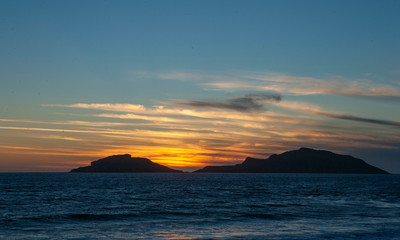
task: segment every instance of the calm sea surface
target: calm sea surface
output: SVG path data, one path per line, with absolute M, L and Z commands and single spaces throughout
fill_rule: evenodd
M 169 173 L 143 174 L 37 173 L 1 173 L 0 178 L 0 239 L 400 239 L 400 175 L 329 175 L 307 174 L 174 174 Z

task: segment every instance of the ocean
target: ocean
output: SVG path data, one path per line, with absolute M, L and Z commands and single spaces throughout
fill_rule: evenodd
M 195 239 L 386 239 L 400 239 L 400 175 L 348 175 L 326 174 L 228 174 L 206 173 L 33 173 L 0 173 L 0 239 Z

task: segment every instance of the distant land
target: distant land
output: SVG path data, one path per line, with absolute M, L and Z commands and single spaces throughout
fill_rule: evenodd
M 207 166 L 196 171 L 198 173 L 204 172 L 221 173 L 331 173 L 348 174 L 352 173 L 357 174 L 389 174 L 388 172 L 368 164 L 363 160 L 347 155 L 342 155 L 327 151 L 321 150 L 316 150 L 308 148 L 299 148 L 301 149 L 285 152 L 279 155 L 275 154 L 266 159 L 247 158 L 243 163 L 229 166 Z
M 314 173 L 373 174 L 389 174 L 388 172 L 368 164 L 363 160 L 347 155 L 336 154 L 330 151 L 318 150 L 307 148 L 300 148 L 300 149 L 272 155 L 266 159 L 246 158 L 246 160 L 240 164 L 225 166 L 207 166 L 201 169 L 194 171 L 194 173 Z M 111 156 L 91 162 L 90 166 L 73 169 L 69 172 L 162 172 L 183 172 L 153 162 L 146 158 L 131 157 L 128 153 L 124 155 L 117 155 Z
M 95 161 L 91 162 L 91 165 L 89 166 L 73 169 L 69 172 L 117 172 L 121 173 L 125 172 L 183 172 L 179 170 L 175 170 L 159 164 L 155 163 L 150 160 L 146 158 L 142 158 L 132 157 L 128 154 L 123 155 L 115 155 L 111 156 Z

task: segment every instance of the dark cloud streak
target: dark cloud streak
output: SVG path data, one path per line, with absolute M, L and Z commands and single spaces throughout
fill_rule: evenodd
M 390 96 L 378 95 L 374 96 L 368 95 L 359 95 L 353 94 L 355 95 L 345 94 L 335 94 L 338 95 L 355 98 L 363 99 L 367 100 L 371 100 L 385 102 L 400 102 L 400 96 Z
M 264 107 L 268 102 L 279 102 L 283 99 L 280 94 L 248 94 L 246 95 L 237 97 L 229 99 L 225 101 L 202 101 L 186 100 L 178 102 L 166 103 L 168 105 L 185 106 L 201 108 L 208 108 L 227 109 L 242 112 L 258 112 L 266 110 Z M 347 114 L 334 113 L 330 112 L 314 110 L 309 112 L 310 113 L 331 118 L 338 119 L 360 122 L 367 123 L 390 126 L 400 127 L 400 122 L 377 119 L 365 118 Z
M 391 126 L 400 127 L 400 122 L 384 120 L 376 119 L 374 119 L 359 117 L 351 115 L 343 114 L 338 114 L 326 112 L 325 112 L 320 111 L 315 113 L 322 116 L 324 116 L 337 119 L 349 120 L 353 121 L 370 123 L 375 124 Z
M 186 106 L 204 108 L 209 108 L 226 109 L 243 112 L 255 112 L 265 110 L 264 107 L 267 101 L 277 102 L 281 101 L 281 95 L 277 94 L 247 94 L 247 95 L 230 99 L 226 101 L 221 102 L 215 101 L 195 101 L 189 100 L 180 102 L 168 103 L 170 105 Z

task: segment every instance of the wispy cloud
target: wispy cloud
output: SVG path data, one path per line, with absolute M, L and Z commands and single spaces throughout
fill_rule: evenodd
M 263 73 L 259 74 L 248 75 L 246 79 L 255 80 L 266 90 L 273 90 L 284 93 L 290 93 L 302 95 L 327 94 L 353 96 L 376 97 L 400 97 L 400 89 L 395 88 L 392 86 L 374 83 L 367 79 L 346 79 L 342 77 L 332 77 L 323 79 L 317 78 L 293 76 L 282 74 L 267 74 Z
M 37 124 L 54 125 L 75 126 L 88 126 L 97 127 L 106 126 L 110 127 L 115 126 L 128 126 L 133 124 L 134 123 L 114 122 L 109 122 L 95 121 L 97 122 L 91 121 L 38 121 L 34 120 L 18 119 L 0 119 L 0 122 L 15 123 L 20 123 Z
M 158 77 L 163 79 L 196 80 L 202 79 L 201 85 L 209 89 L 215 90 L 234 91 L 272 91 L 283 94 L 306 95 L 328 94 L 333 95 L 360 97 L 368 97 L 374 99 L 393 101 L 400 101 L 400 89 L 395 85 L 378 84 L 369 79 L 370 75 L 364 76 L 366 78 L 360 79 L 347 79 L 341 76 L 321 78 L 298 76 L 293 76 L 284 74 L 267 72 L 241 72 L 237 71 L 234 73 L 230 73 L 218 75 L 197 74 L 193 74 L 185 72 L 176 72 L 172 73 L 158 74 Z
M 70 137 L 58 135 L 43 135 L 37 138 L 39 138 L 53 140 L 59 140 L 76 141 L 82 141 L 82 139 Z
M 100 110 L 113 111 L 130 112 L 143 112 L 147 109 L 142 105 L 136 104 L 124 104 L 116 103 L 118 104 L 110 103 L 89 103 L 91 104 L 83 103 L 77 103 L 75 104 L 66 105 L 60 104 L 45 104 L 42 106 L 51 107 L 58 107 L 79 108 L 87 109 Z

